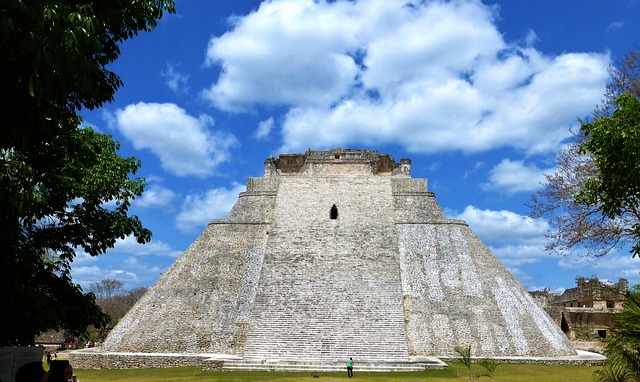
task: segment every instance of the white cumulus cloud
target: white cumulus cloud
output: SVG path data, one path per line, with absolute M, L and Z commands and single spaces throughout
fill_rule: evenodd
M 544 174 L 552 173 L 554 169 L 541 169 L 534 165 L 525 165 L 524 161 L 512 161 L 509 159 L 503 159 L 499 164 L 492 168 L 489 174 L 489 181 L 480 186 L 485 190 L 498 190 L 507 194 L 512 194 L 518 192 L 530 192 L 541 188 L 541 184 L 546 180 Z
M 238 198 L 239 194 L 245 190 L 247 186 L 234 182 L 230 188 L 218 188 L 209 190 L 202 194 L 193 194 L 186 196 L 182 204 L 181 209 L 176 218 L 176 227 L 182 232 L 188 233 L 204 227 L 211 219 L 224 218 L 231 209 Z
M 595 276 L 602 280 L 610 280 L 616 283 L 620 277 L 628 279 L 630 287 L 640 283 L 640 259 L 632 257 L 629 251 L 613 251 L 606 256 L 601 258 L 596 258 L 585 256 L 572 256 L 562 257 L 558 265 L 563 269 L 568 272 L 574 273 L 578 276 L 588 277 Z
M 535 49 L 535 31 L 530 30 L 516 42 L 506 41 L 495 24 L 499 8 L 484 5 L 479 1 L 436 1 L 414 2 L 384 0 L 319 2 L 310 0 L 288 1 L 263 2 L 259 8 L 247 16 L 234 18 L 233 30 L 209 40 L 206 63 L 220 67 L 219 77 L 201 94 L 219 109 L 238 112 L 249 111 L 258 106 L 284 106 L 286 113 L 281 124 L 283 140 L 278 152 L 299 152 L 312 145 L 316 148 L 357 145 L 398 144 L 411 152 L 422 153 L 457 151 L 472 153 L 507 147 L 531 154 L 547 154 L 556 150 L 576 123 L 576 118 L 589 113 L 601 98 L 610 58 L 607 53 L 567 53 L 548 57 Z
M 176 70 L 175 66 L 171 64 L 167 64 L 166 70 L 162 70 L 160 74 L 165 79 L 165 83 L 175 94 L 179 95 L 188 94 L 191 87 L 188 84 L 189 76 L 181 73 Z
M 274 126 L 274 120 L 272 117 L 268 119 L 260 122 L 256 131 L 254 132 L 253 137 L 258 140 L 266 139 L 269 135 Z
M 205 114 L 198 117 L 190 116 L 187 111 L 172 103 L 148 103 L 140 102 L 117 110 L 115 114 L 118 129 L 133 145 L 137 149 L 148 149 L 159 159 L 165 171 L 180 176 L 194 176 L 203 178 L 212 175 L 218 165 L 229 159 L 229 150 L 238 145 L 237 139 L 229 132 L 212 130 L 213 119 Z
M 108 250 L 106 254 L 94 257 L 90 256 L 80 249 L 77 250 L 77 256 L 72 267 L 73 282 L 80 284 L 85 292 L 92 284 L 108 278 L 116 279 L 125 283 L 125 288 L 128 289 L 139 286 L 150 286 L 169 265 L 164 259 L 168 258 L 172 259 L 178 257 L 183 251 L 173 248 L 170 244 L 160 240 L 153 240 L 146 244 L 138 244 L 134 236 L 128 236 L 123 239 L 117 239 L 114 248 Z
M 356 31 L 353 25 L 344 23 L 345 17 L 353 7 L 350 3 L 338 2 L 331 4 L 309 1 L 277 1 L 262 3 L 257 11 L 243 17 L 237 18 L 234 30 L 211 40 L 207 50 L 206 63 L 212 65 L 217 63 L 222 66 L 222 74 L 217 82 L 203 92 L 204 97 L 220 108 L 226 110 L 246 110 L 259 103 L 274 105 L 298 103 L 326 105 L 333 101 L 336 94 L 342 94 L 348 91 L 358 71 L 356 65 L 344 49 L 353 43 Z
M 152 184 L 146 188 L 141 197 L 137 198 L 134 203 L 136 206 L 145 208 L 149 207 L 153 207 L 164 206 L 170 203 L 174 199 L 176 195 L 174 191 L 168 188 L 162 186 L 158 184 Z
M 498 211 L 494 210 L 476 208 L 475 206 L 467 206 L 462 213 L 454 214 L 451 218 L 465 220 L 480 239 L 486 243 L 490 243 L 494 244 L 499 243 L 516 243 L 530 245 L 544 245 L 544 234 L 548 231 L 549 227 L 548 222 L 542 219 L 534 219 L 511 211 L 503 210 Z
M 151 256 L 174 257 L 178 257 L 182 251 L 172 248 L 170 244 L 162 241 L 152 240 L 149 243 L 143 244 L 138 243 L 134 236 L 128 236 L 124 239 L 118 239 L 114 247 L 114 251 L 136 256 Z

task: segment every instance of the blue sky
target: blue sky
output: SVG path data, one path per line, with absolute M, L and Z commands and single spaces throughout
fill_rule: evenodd
M 74 281 L 87 290 L 90 284 L 109 277 L 123 281 L 127 288 L 151 285 L 215 218 L 224 218 L 249 178 L 263 176 L 263 161 L 271 155 L 337 147 L 379 150 L 396 158 L 412 158 L 412 177 L 425 178 L 448 217 L 464 220 L 528 290 L 548 287 L 555 291 L 574 286 L 576 276 L 593 276 L 614 281 L 625 276 L 631 284 L 640 283 L 640 261 L 625 253 L 613 253 L 597 261 L 576 253 L 561 257 L 544 252 L 548 222 L 528 219 L 526 203 L 554 167 L 556 155 L 578 125 L 577 118 L 587 116 L 602 98 L 610 64 L 640 45 L 640 0 L 432 1 L 308 1 L 176 0 L 177 14 L 164 17 L 154 31 L 140 35 L 122 45 L 122 55 L 110 68 L 125 81 L 112 103 L 98 110 L 81 112 L 87 124 L 121 142 L 121 156 L 139 156 L 143 164 L 138 174 L 149 180 L 145 194 L 133 203 L 132 210 L 155 235 L 148 245 L 138 245 L 132 237 L 120 241 L 104 255 L 93 258 L 81 252 L 72 265 Z

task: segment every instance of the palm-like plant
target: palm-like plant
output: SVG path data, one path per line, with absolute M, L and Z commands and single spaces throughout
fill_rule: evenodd
M 456 346 L 454 347 L 454 351 L 460 355 L 460 361 L 467 367 L 469 374 L 469 381 L 473 381 L 474 379 L 471 368 L 471 346 L 469 345 L 467 346 Z
M 596 382 L 624 382 L 629 381 L 626 366 L 620 363 L 612 363 L 610 359 L 608 363 L 603 369 L 596 370 L 593 375 L 593 380 Z
M 489 378 L 493 381 L 493 374 L 500 363 L 494 360 L 485 359 L 479 363 L 485 370 L 486 372 L 477 376 L 480 377 L 485 376 Z
M 611 336 L 605 340 L 604 352 L 607 357 L 607 365 L 602 369 L 596 371 L 593 376 L 595 381 L 602 382 L 616 382 L 620 381 L 631 382 L 640 382 L 640 292 L 634 291 L 630 293 L 624 306 L 624 310 L 614 318 L 615 326 L 611 331 Z

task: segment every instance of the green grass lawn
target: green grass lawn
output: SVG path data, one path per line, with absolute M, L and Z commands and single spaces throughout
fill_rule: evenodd
M 372 373 L 354 371 L 354 379 L 347 378 L 346 372 L 319 373 L 319 378 L 312 378 L 310 372 L 203 372 L 200 367 L 185 367 L 161 369 L 98 370 L 75 370 L 80 382 L 111 382 L 115 381 L 130 382 L 165 381 L 207 381 L 216 382 L 221 381 L 232 382 L 295 381 L 325 381 L 329 382 L 348 381 L 394 381 L 415 382 L 420 381 L 441 382 L 469 381 L 467 368 L 459 363 L 451 363 L 448 370 L 430 370 L 422 372 Z M 591 381 L 592 373 L 600 367 L 572 366 L 556 366 L 513 364 L 500 364 L 494 372 L 494 382 L 539 382 L 543 381 L 558 382 L 580 382 Z M 474 374 L 480 373 L 484 370 L 477 365 L 473 365 Z M 492 381 L 487 376 L 475 381 Z

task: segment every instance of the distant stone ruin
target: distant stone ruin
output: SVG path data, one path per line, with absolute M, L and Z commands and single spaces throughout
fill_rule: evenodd
M 595 277 L 590 278 L 578 277 L 576 281 L 576 287 L 567 289 L 561 294 L 551 292 L 548 288 L 542 291 L 534 291 L 530 293 L 538 305 L 543 308 L 570 339 L 593 340 L 606 337 L 610 334 L 610 329 L 614 326 L 613 317 L 623 311 L 623 307 L 629 293 L 628 280 L 620 277 L 618 283 L 606 284 Z
M 133 355 L 161 360 L 169 354 L 193 357 L 198 354 L 215 355 L 214 369 L 236 364 L 255 365 L 275 360 L 284 363 L 305 362 L 309 364 L 336 363 L 343 369 L 343 361 L 352 356 L 357 364 L 406 364 L 430 357 L 451 357 L 455 345 L 470 346 L 475 357 L 555 357 L 576 355 L 566 336 L 463 221 L 447 219 L 424 179 L 410 178 L 411 161 L 372 151 L 335 148 L 327 151 L 310 150 L 303 154 L 285 154 L 265 160 L 264 177 L 248 179 L 246 192 L 242 192 L 226 219 L 212 221 L 192 245 L 181 255 L 111 332 L 95 358 L 89 353 L 72 353 L 72 362 L 88 367 L 137 367 L 141 361 L 130 361 Z

